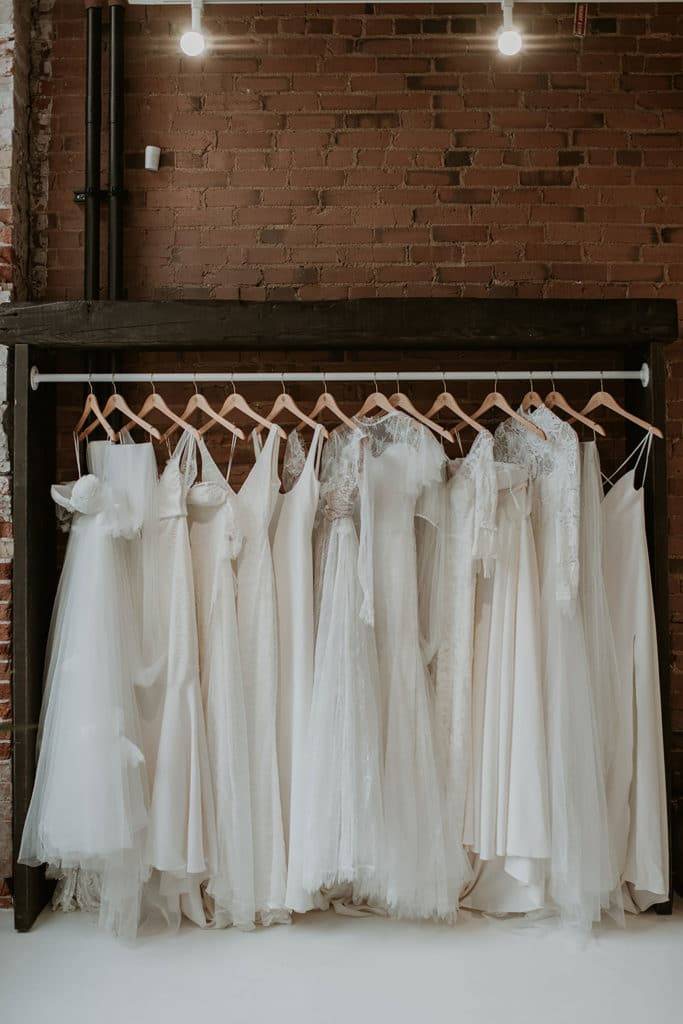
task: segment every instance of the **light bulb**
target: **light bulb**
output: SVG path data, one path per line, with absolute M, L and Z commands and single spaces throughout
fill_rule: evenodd
M 499 32 L 497 39 L 497 43 L 500 53 L 506 56 L 512 56 L 517 54 L 521 51 L 523 42 L 521 34 L 517 29 L 511 27 L 505 28 Z
M 192 57 L 201 55 L 205 49 L 205 38 L 201 32 L 193 30 L 189 30 L 182 35 L 180 41 L 180 47 L 185 54 Z

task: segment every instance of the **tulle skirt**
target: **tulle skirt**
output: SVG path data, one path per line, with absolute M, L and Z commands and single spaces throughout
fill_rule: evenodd
M 357 572 L 358 544 L 354 523 L 347 517 L 333 522 L 327 542 L 320 594 L 313 691 L 308 738 L 309 759 L 305 817 L 306 823 L 303 859 L 303 885 L 310 894 L 350 887 L 354 901 L 381 901 L 383 889 L 384 827 L 381 787 L 381 754 L 377 703 L 378 675 L 372 630 L 360 619 L 361 595 Z
M 78 869 L 101 877 L 101 923 L 119 933 L 131 935 L 136 931 L 143 871 L 141 855 L 147 818 L 147 783 L 133 683 L 140 669 L 140 654 L 131 607 L 131 587 L 117 543 L 105 529 L 104 515 L 74 515 L 54 610 L 48 646 L 45 692 L 39 734 L 40 749 L 34 790 L 24 829 L 19 858 L 25 864 L 47 863 L 53 878 Z M 98 886 L 88 885 L 91 896 Z

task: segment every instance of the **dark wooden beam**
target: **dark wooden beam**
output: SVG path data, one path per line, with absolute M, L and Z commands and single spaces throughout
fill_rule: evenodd
M 249 303 L 236 301 L 70 302 L 0 305 L 0 345 L 28 343 L 41 348 L 84 347 L 90 348 L 270 350 L 278 348 L 366 348 L 394 350 L 406 347 L 455 349 L 480 348 L 585 348 L 616 349 L 677 339 L 676 303 L 672 300 L 589 300 L 429 299 L 376 299 L 324 302 Z
M 55 473 L 55 389 L 43 388 L 44 393 L 31 391 L 29 380 L 30 369 L 36 354 L 28 345 L 19 345 L 14 350 L 13 468 L 13 518 L 14 540 L 13 581 L 13 811 L 14 852 L 17 857 L 35 776 L 37 731 L 42 701 L 44 657 L 54 592 L 55 572 L 55 521 L 48 490 Z M 15 858 L 13 877 L 15 926 L 18 931 L 28 931 L 49 897 L 50 889 L 42 868 L 33 868 L 17 863 Z

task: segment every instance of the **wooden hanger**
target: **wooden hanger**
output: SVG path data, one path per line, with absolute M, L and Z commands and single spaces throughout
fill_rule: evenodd
M 471 419 L 478 420 L 493 407 L 497 408 L 509 417 L 534 433 L 543 440 L 548 440 L 545 432 L 530 419 L 521 415 L 513 409 L 497 388 L 498 378 L 497 373 L 495 379 L 494 390 L 487 395 L 480 406 L 472 415 Z M 458 433 L 464 428 L 465 424 L 461 423 L 454 428 L 454 433 Z
M 567 401 L 561 393 L 555 389 L 555 383 L 551 372 L 551 381 L 553 389 L 546 397 L 544 404 L 550 409 L 557 407 L 570 416 L 572 420 L 581 423 L 601 436 L 606 436 L 605 430 L 598 424 L 594 421 L 590 419 L 582 413 L 577 412 Z
M 426 414 L 427 418 L 431 418 L 442 409 L 446 408 L 453 412 L 464 424 L 470 426 L 479 433 L 485 430 L 483 426 L 470 417 L 461 407 L 453 395 L 447 390 L 445 374 L 442 374 L 443 388 Z M 456 435 L 450 434 L 451 439 L 455 439 Z
M 112 385 L 113 391 L 108 399 L 102 412 L 103 417 L 106 419 L 116 410 L 122 412 L 124 416 L 128 417 L 129 422 L 139 426 L 157 440 L 161 438 L 160 432 L 156 428 L 134 413 L 129 406 L 121 394 L 117 391 L 115 381 L 115 374 L 112 372 Z M 98 423 L 96 422 L 89 425 L 79 436 L 79 440 L 89 437 L 92 432 L 97 428 Z
M 426 426 L 440 436 L 447 440 L 452 440 L 451 432 L 419 411 L 414 405 L 406 393 L 400 391 L 400 377 L 398 371 L 396 374 L 397 385 L 396 383 L 397 390 L 390 396 L 389 401 L 392 407 L 400 409 L 412 417 Z
M 600 407 L 609 409 L 628 421 L 659 438 L 663 439 L 663 432 L 656 426 L 634 415 L 627 410 L 608 392 L 604 390 L 603 377 L 601 372 L 600 383 L 600 390 L 591 397 L 582 411 L 582 415 L 591 412 Z
M 343 423 L 350 428 L 355 430 L 356 426 L 350 418 L 343 413 L 334 397 L 328 390 L 324 372 L 323 379 L 324 390 L 319 397 L 309 415 L 311 420 L 317 420 L 320 415 L 324 410 L 328 410 Z M 297 429 L 301 429 L 305 425 L 303 421 L 297 425 Z
M 89 392 L 86 398 L 81 415 L 75 427 L 73 432 L 77 439 L 81 439 L 80 431 L 88 419 L 91 414 L 95 416 L 97 423 L 102 426 L 110 441 L 115 441 L 117 437 L 116 433 L 104 416 L 92 387 L 91 374 L 88 375 Z
M 188 431 L 198 440 L 200 435 L 198 430 L 171 410 L 160 394 L 156 390 L 154 385 L 153 374 L 150 374 L 150 378 L 151 392 L 145 401 L 142 407 L 137 414 L 139 418 L 145 418 L 154 408 L 160 412 L 179 427 Z M 122 430 L 130 429 L 131 422 L 127 422 Z M 122 431 L 115 436 L 118 440 Z
M 251 407 L 241 393 L 238 393 L 232 380 L 232 392 L 226 398 L 219 412 L 219 416 L 227 416 L 227 414 L 234 410 L 242 413 L 262 426 L 268 428 L 272 425 L 266 418 L 262 416 Z M 211 420 L 199 429 L 200 436 L 204 434 L 215 425 Z M 286 440 L 287 434 L 279 425 L 277 428 L 281 438 Z
M 378 389 L 376 374 L 372 373 L 375 390 L 369 394 L 354 417 L 365 417 L 374 409 L 378 409 L 385 412 L 392 413 L 395 411 L 394 407 L 391 403 L 386 395 Z
M 196 373 L 193 377 L 194 391 L 187 403 L 181 415 L 181 420 L 186 420 L 198 409 L 208 415 L 211 426 L 218 424 L 224 427 L 241 440 L 245 440 L 245 434 L 241 429 L 223 416 L 222 412 L 218 413 L 214 410 L 205 397 L 197 388 Z M 177 423 L 173 423 L 163 435 L 164 440 L 168 440 L 179 427 Z
M 291 413 L 301 421 L 301 423 L 309 426 L 314 429 L 319 425 L 316 422 L 305 414 L 301 410 L 292 397 L 286 390 L 285 385 L 285 375 L 281 373 L 281 381 L 282 391 L 277 397 L 270 411 L 266 417 L 269 427 L 281 412 L 286 410 Z M 321 427 L 322 436 L 326 439 L 330 436 L 325 427 Z M 254 430 L 257 435 L 265 428 L 261 425 Z
M 530 371 L 529 376 L 530 389 L 524 396 L 521 403 L 521 406 L 524 412 L 528 412 L 532 409 L 541 407 L 545 403 L 538 392 L 534 390 L 533 381 L 533 372 Z

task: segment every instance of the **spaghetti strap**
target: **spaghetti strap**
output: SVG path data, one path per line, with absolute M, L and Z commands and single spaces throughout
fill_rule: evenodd
M 237 435 L 233 434 L 231 441 L 230 453 L 225 478 L 226 483 L 229 483 L 229 481 L 237 440 Z
M 649 450 L 652 440 L 652 435 L 649 431 L 644 436 L 611 475 L 607 476 L 602 472 L 603 482 L 611 486 L 624 468 L 628 465 L 635 456 L 636 458 L 633 469 L 634 475 L 637 469 L 644 452 L 647 450 L 645 469 L 647 468 L 647 462 L 649 458 Z

